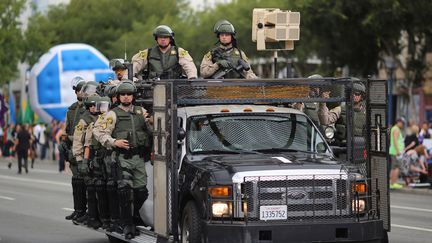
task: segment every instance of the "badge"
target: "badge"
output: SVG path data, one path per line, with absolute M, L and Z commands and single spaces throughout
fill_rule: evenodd
M 109 118 L 106 118 L 106 124 L 112 124 L 113 123 L 113 119 L 111 117 L 107 117 Z
M 107 127 L 107 122 L 103 123 L 102 123 L 101 127 L 104 131 Z
M 79 131 L 83 131 L 83 126 L 80 124 L 79 123 L 76 127 L 76 130 Z
M 138 114 L 142 114 L 142 111 L 141 110 L 137 110 L 136 113 Z
M 240 55 L 239 51 L 237 50 L 235 50 L 235 55 Z
M 176 55 L 177 54 L 175 50 L 171 50 L 170 54 L 172 55 Z

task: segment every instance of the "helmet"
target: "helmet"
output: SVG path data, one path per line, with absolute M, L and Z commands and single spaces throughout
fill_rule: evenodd
M 114 96 L 116 93 L 116 87 L 118 86 L 114 85 L 107 85 L 104 90 L 104 95 L 110 97 L 110 98 Z
M 111 101 L 109 97 L 104 96 L 99 98 L 96 103 L 96 108 L 97 112 L 104 113 L 108 111 L 110 107 L 111 103 Z
M 220 33 L 228 33 L 232 35 L 235 35 L 236 33 L 234 26 L 228 21 L 226 20 L 219 20 L 214 26 L 214 33 L 215 33 L 219 36 Z
M 73 90 L 79 91 L 83 85 L 84 85 L 85 81 L 81 76 L 78 76 L 74 77 L 71 81 L 71 85 Z
M 127 93 L 136 93 L 137 90 L 135 85 L 132 81 L 128 80 L 126 80 L 124 81 L 118 85 L 116 89 L 116 93 L 117 95 Z
M 100 97 L 96 94 L 93 94 L 91 95 L 85 99 L 84 103 L 86 106 L 87 107 L 91 107 L 89 106 L 95 105 L 96 107 L 96 102 L 98 101 Z
M 153 32 L 153 35 L 155 39 L 158 37 L 169 37 L 174 38 L 174 33 L 170 27 L 166 25 L 160 25 L 156 27 Z
M 98 88 L 99 85 L 100 84 L 95 81 L 88 81 L 88 83 L 87 81 L 83 87 L 82 86 L 81 93 L 83 93 L 84 97 L 88 97 L 93 94 L 95 94 Z
M 110 60 L 109 64 L 110 68 L 114 71 L 120 69 L 127 69 L 127 68 L 124 63 L 126 62 L 122 59 L 113 59 L 111 60 Z
M 364 84 L 360 82 L 354 82 L 353 85 L 353 92 L 360 92 L 364 94 L 366 93 L 366 89 Z

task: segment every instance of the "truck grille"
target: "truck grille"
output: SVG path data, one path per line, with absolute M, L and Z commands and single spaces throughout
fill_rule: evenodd
M 243 216 L 249 220 L 260 220 L 260 210 L 261 206 L 286 206 L 287 210 L 287 221 L 310 219 L 316 220 L 337 217 L 345 217 L 352 214 L 350 204 L 352 196 L 350 195 L 348 175 L 344 174 L 328 175 L 278 176 L 254 176 L 244 177 L 244 181 L 241 185 L 241 195 L 243 203 Z

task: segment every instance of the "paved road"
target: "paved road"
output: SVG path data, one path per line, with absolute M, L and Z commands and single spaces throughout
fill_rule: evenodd
M 30 169 L 29 174 L 25 174 L 17 175 L 16 164 L 9 171 L 5 161 L 0 161 L 0 243 L 74 243 L 79 242 L 100 243 L 104 243 L 108 242 L 106 237 L 102 234 L 89 229 L 73 225 L 72 222 L 64 220 L 64 216 L 70 213 L 72 202 L 70 176 L 56 171 L 56 165 L 52 163 L 37 164 L 35 169 Z
M 392 228 L 389 237 L 391 243 L 428 243 L 432 242 L 432 195 L 430 192 L 422 194 L 417 194 L 397 192 L 391 192 L 391 224 Z M 420 193 L 421 190 L 428 191 L 428 189 L 419 189 Z
M 74 225 L 69 221 L 64 220 L 64 216 L 70 213 L 72 202 L 70 179 L 70 175 L 57 172 L 57 165 L 53 162 L 36 163 L 36 169 L 30 169 L 29 174 L 16 175 L 16 161 L 12 169 L 8 169 L 6 161 L 0 159 L 0 243 L 48 243 L 52 242 L 73 243 L 77 242 L 96 243 L 106 243 L 107 239 L 104 235 L 98 232 Z M 389 235 L 390 243 L 432 243 L 432 192 L 424 195 L 414 193 L 392 192 L 391 197 L 392 231 Z M 426 191 L 428 189 L 420 189 Z

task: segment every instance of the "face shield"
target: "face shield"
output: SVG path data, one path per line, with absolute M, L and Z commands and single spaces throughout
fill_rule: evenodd
M 86 85 L 80 90 L 82 91 L 80 91 L 83 97 L 88 97 L 94 94 L 96 94 L 97 88 L 97 86 L 91 85 Z
M 103 113 L 105 113 L 109 110 L 110 106 L 110 102 L 106 101 L 99 101 L 97 104 L 97 108 L 96 106 L 97 112 Z

